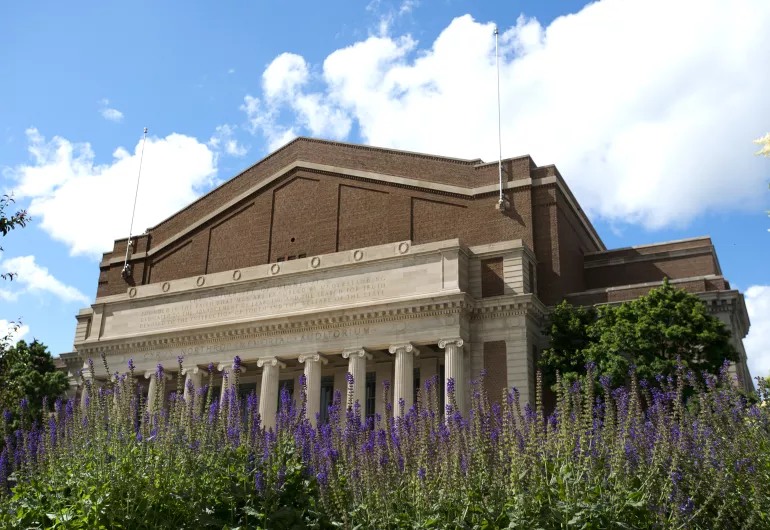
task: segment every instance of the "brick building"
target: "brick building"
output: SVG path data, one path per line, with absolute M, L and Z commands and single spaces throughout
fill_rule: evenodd
M 71 366 L 81 367 L 85 358 L 105 350 L 115 367 L 131 358 L 149 374 L 159 361 L 172 370 L 178 354 L 185 354 L 189 372 L 170 376 L 201 381 L 197 369 L 213 361 L 225 372 L 236 353 L 245 361 L 247 385 L 270 394 L 278 391 L 273 382 L 293 386 L 303 371 L 310 377 L 312 407 L 322 409 L 332 390 L 345 390 L 344 374 L 349 370 L 356 376 L 355 395 L 370 413 L 384 410 L 376 387 L 384 378 L 394 382 L 393 397 L 413 401 L 415 385 L 433 376 L 466 381 L 487 367 L 487 385 L 496 395 L 503 386 L 516 386 L 531 400 L 538 352 L 546 345 L 540 331 L 547 308 L 566 298 L 579 305 L 617 302 L 638 297 L 668 277 L 674 285 L 698 294 L 729 328 L 742 360 L 733 369 L 750 385 L 742 341 L 750 327 L 743 298 L 723 277 L 711 239 L 704 237 L 608 251 L 555 166 L 539 166 L 528 156 L 503 160 L 503 189 L 510 206 L 502 213 L 498 208 L 498 163 L 458 159 L 299 137 L 131 241 L 130 274 L 123 276 L 127 239 L 116 240 L 100 264 L 97 297 L 92 307 L 79 311 L 74 353 L 63 356 Z

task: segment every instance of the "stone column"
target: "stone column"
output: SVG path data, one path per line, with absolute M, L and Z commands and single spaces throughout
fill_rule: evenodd
M 155 375 L 155 371 L 150 370 L 145 372 L 145 379 L 149 379 L 147 399 L 146 405 L 149 412 L 153 412 L 157 392 L 158 392 L 157 378 Z
M 298 361 L 305 364 L 304 370 L 304 374 L 306 378 L 306 390 L 307 394 L 306 411 L 306 416 L 314 427 L 317 421 L 316 417 L 320 410 L 321 377 L 322 365 L 327 364 L 328 360 L 318 353 L 312 354 L 304 354 L 299 356 Z
M 442 391 L 447 393 L 446 384 L 451 377 L 454 381 L 454 390 L 456 403 L 459 411 L 464 415 L 466 414 L 465 403 L 465 394 L 466 378 L 464 373 L 463 340 L 458 337 L 455 338 L 443 339 L 438 342 L 438 347 L 445 350 L 445 387 Z M 450 404 L 449 395 L 445 393 L 446 399 L 446 403 Z
M 365 415 L 366 366 L 366 361 L 373 359 L 372 354 L 363 348 L 344 349 L 342 356 L 349 360 L 348 371 L 354 379 L 352 393 L 348 391 L 346 406 L 350 402 L 354 408 L 356 403 L 359 402 L 361 415 Z
M 389 352 L 395 355 L 394 394 L 393 414 L 397 417 L 400 413 L 400 400 L 404 399 L 404 411 L 408 410 L 413 405 L 414 397 L 414 357 L 419 355 L 419 350 L 410 343 L 393 344 L 389 348 Z
M 274 357 L 262 358 L 257 361 L 257 366 L 263 369 L 261 388 L 261 393 L 259 403 L 259 412 L 261 417 L 262 425 L 267 429 L 275 429 L 278 397 L 279 376 L 281 367 L 285 369 L 286 365 Z
M 233 379 L 235 375 L 233 369 L 233 362 L 228 363 L 220 363 L 218 366 L 218 370 L 222 372 L 223 376 L 219 403 L 221 408 L 227 392 L 233 383 Z M 240 368 L 240 373 L 242 374 L 246 372 L 246 368 L 242 365 Z
M 183 395 L 186 402 L 190 402 L 195 397 L 195 392 L 201 388 L 202 375 L 198 366 L 193 366 L 195 367 L 184 368 L 182 374 L 185 376 L 184 391 Z M 191 393 L 188 386 L 191 381 L 193 386 L 193 390 Z

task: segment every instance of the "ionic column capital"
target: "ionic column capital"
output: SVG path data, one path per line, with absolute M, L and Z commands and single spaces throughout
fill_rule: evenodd
M 199 373 L 201 369 L 197 366 L 192 366 L 194 367 L 187 367 L 183 368 L 182 373 L 182 375 L 186 375 L 190 374 L 194 375 Z
M 411 353 L 416 356 L 420 353 L 418 349 L 411 343 L 407 342 L 408 343 L 399 343 L 391 345 L 388 350 L 390 354 L 395 354 L 400 351 L 404 353 Z
M 464 343 L 463 339 L 458 337 L 448 338 L 439 340 L 438 345 L 440 349 L 444 349 L 448 346 L 454 345 L 459 348 L 463 348 L 462 347 Z
M 373 359 L 373 355 L 367 349 L 363 348 L 351 348 L 343 350 L 342 357 L 348 359 L 352 357 L 356 357 L 363 358 L 367 360 Z
M 219 363 L 217 367 L 218 371 L 224 372 L 226 369 L 228 372 L 232 371 L 233 367 L 233 363 L 231 362 L 227 362 L 229 363 Z M 240 369 L 240 373 L 244 373 L 247 371 L 245 367 L 241 365 Z
M 157 372 L 156 370 L 147 370 L 144 375 L 145 379 L 153 379 Z M 164 371 L 164 376 L 165 380 L 170 381 L 172 378 L 171 374 L 168 373 Z
M 285 363 L 281 362 L 277 358 L 273 357 L 268 357 L 266 358 L 261 358 L 257 360 L 257 365 L 260 369 L 266 366 L 278 367 L 285 370 L 286 366 Z
M 319 362 L 322 364 L 327 364 L 328 360 L 324 356 L 319 353 L 310 353 L 304 354 L 299 355 L 298 360 L 299 363 L 314 362 Z

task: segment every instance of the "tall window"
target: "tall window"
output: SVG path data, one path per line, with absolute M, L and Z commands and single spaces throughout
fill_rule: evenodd
M 334 382 L 334 376 L 322 376 L 321 379 L 320 412 L 320 423 L 328 423 L 329 417 L 328 409 L 333 404 Z
M 366 375 L 365 400 L 365 418 L 369 418 L 374 416 L 375 412 L 376 386 L 376 372 L 368 372 Z

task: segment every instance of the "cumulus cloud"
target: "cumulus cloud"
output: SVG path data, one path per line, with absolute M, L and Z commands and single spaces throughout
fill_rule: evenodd
M 501 30 L 500 77 L 504 157 L 531 154 L 538 164 L 556 164 L 587 211 L 614 223 L 635 223 L 651 229 L 684 225 L 705 212 L 758 207 L 765 174 L 751 141 L 764 133 L 770 113 L 770 69 L 758 66 L 770 63 L 770 1 L 748 0 L 727 3 L 716 0 L 603 0 L 589 4 L 577 13 L 558 18 L 546 27 L 525 15 Z M 432 43 L 422 44 L 409 35 L 375 35 L 329 54 L 316 77 L 304 58 L 291 54 L 280 54 L 263 73 L 263 101 L 249 95 L 243 108 L 259 109 L 248 118 L 272 126 L 273 137 L 304 132 L 340 139 L 348 136 L 355 122 L 364 143 L 453 156 L 494 160 L 497 156 L 497 102 L 493 23 L 482 23 L 467 15 L 453 20 Z M 275 126 L 280 111 L 294 115 L 292 127 Z M 314 101 L 302 100 L 313 93 Z
M 68 245 L 71 255 L 84 255 L 99 259 L 102 252 L 111 250 L 113 240 L 128 235 L 139 163 L 141 138 L 131 152 L 121 146 L 115 150 L 109 163 L 96 165 L 94 153 L 89 143 L 75 143 L 58 136 L 48 141 L 33 127 L 27 131 L 28 149 L 32 159 L 30 164 L 7 168 L 3 173 L 15 183 L 14 191 L 16 198 L 30 200 L 28 212 L 37 219 L 37 225 L 54 239 Z M 205 188 L 211 185 L 216 173 L 216 158 L 209 146 L 191 137 L 174 133 L 163 138 L 147 137 L 133 233 L 142 233 L 144 229 L 153 226 L 197 198 Z
M 744 342 L 747 355 L 748 364 L 752 377 L 770 377 L 770 285 L 756 285 L 748 288 L 744 294 L 751 325 L 749 333 Z
M 244 157 L 249 150 L 237 141 L 234 135 L 236 127 L 226 124 L 216 127 L 215 133 L 209 140 L 208 144 L 214 151 L 222 152 L 227 155 L 237 157 Z
M 105 98 L 100 101 L 101 108 L 100 112 L 103 118 L 107 119 L 109 121 L 118 122 L 122 121 L 124 116 L 122 112 L 114 108 L 109 108 L 109 100 Z
M 8 340 L 4 343 L 11 346 L 25 337 L 28 333 L 30 328 L 26 325 L 17 326 L 4 319 L 0 319 L 0 336 L 8 336 Z
M 26 293 L 37 294 L 51 294 L 65 302 L 78 302 L 86 305 L 90 303 L 90 299 L 76 288 L 65 284 L 50 274 L 47 268 L 36 263 L 35 256 L 29 255 L 6 259 L 0 265 L 0 269 L 14 273 L 15 275 L 12 283 L 19 286 L 18 290 L 4 289 L 11 295 L 13 300 L 18 299 L 19 295 Z
M 350 132 L 352 121 L 345 110 L 329 102 L 327 96 L 319 92 L 306 91 L 312 77 L 307 63 L 300 55 L 284 53 L 277 57 L 267 66 L 262 76 L 262 84 L 263 100 L 247 94 L 241 109 L 246 113 L 252 133 L 260 132 L 268 140 L 268 149 L 273 150 L 283 145 L 298 135 L 297 127 L 307 130 L 312 135 L 338 139 L 346 137 Z M 283 126 L 278 123 L 282 107 L 288 107 L 296 116 L 297 126 Z

